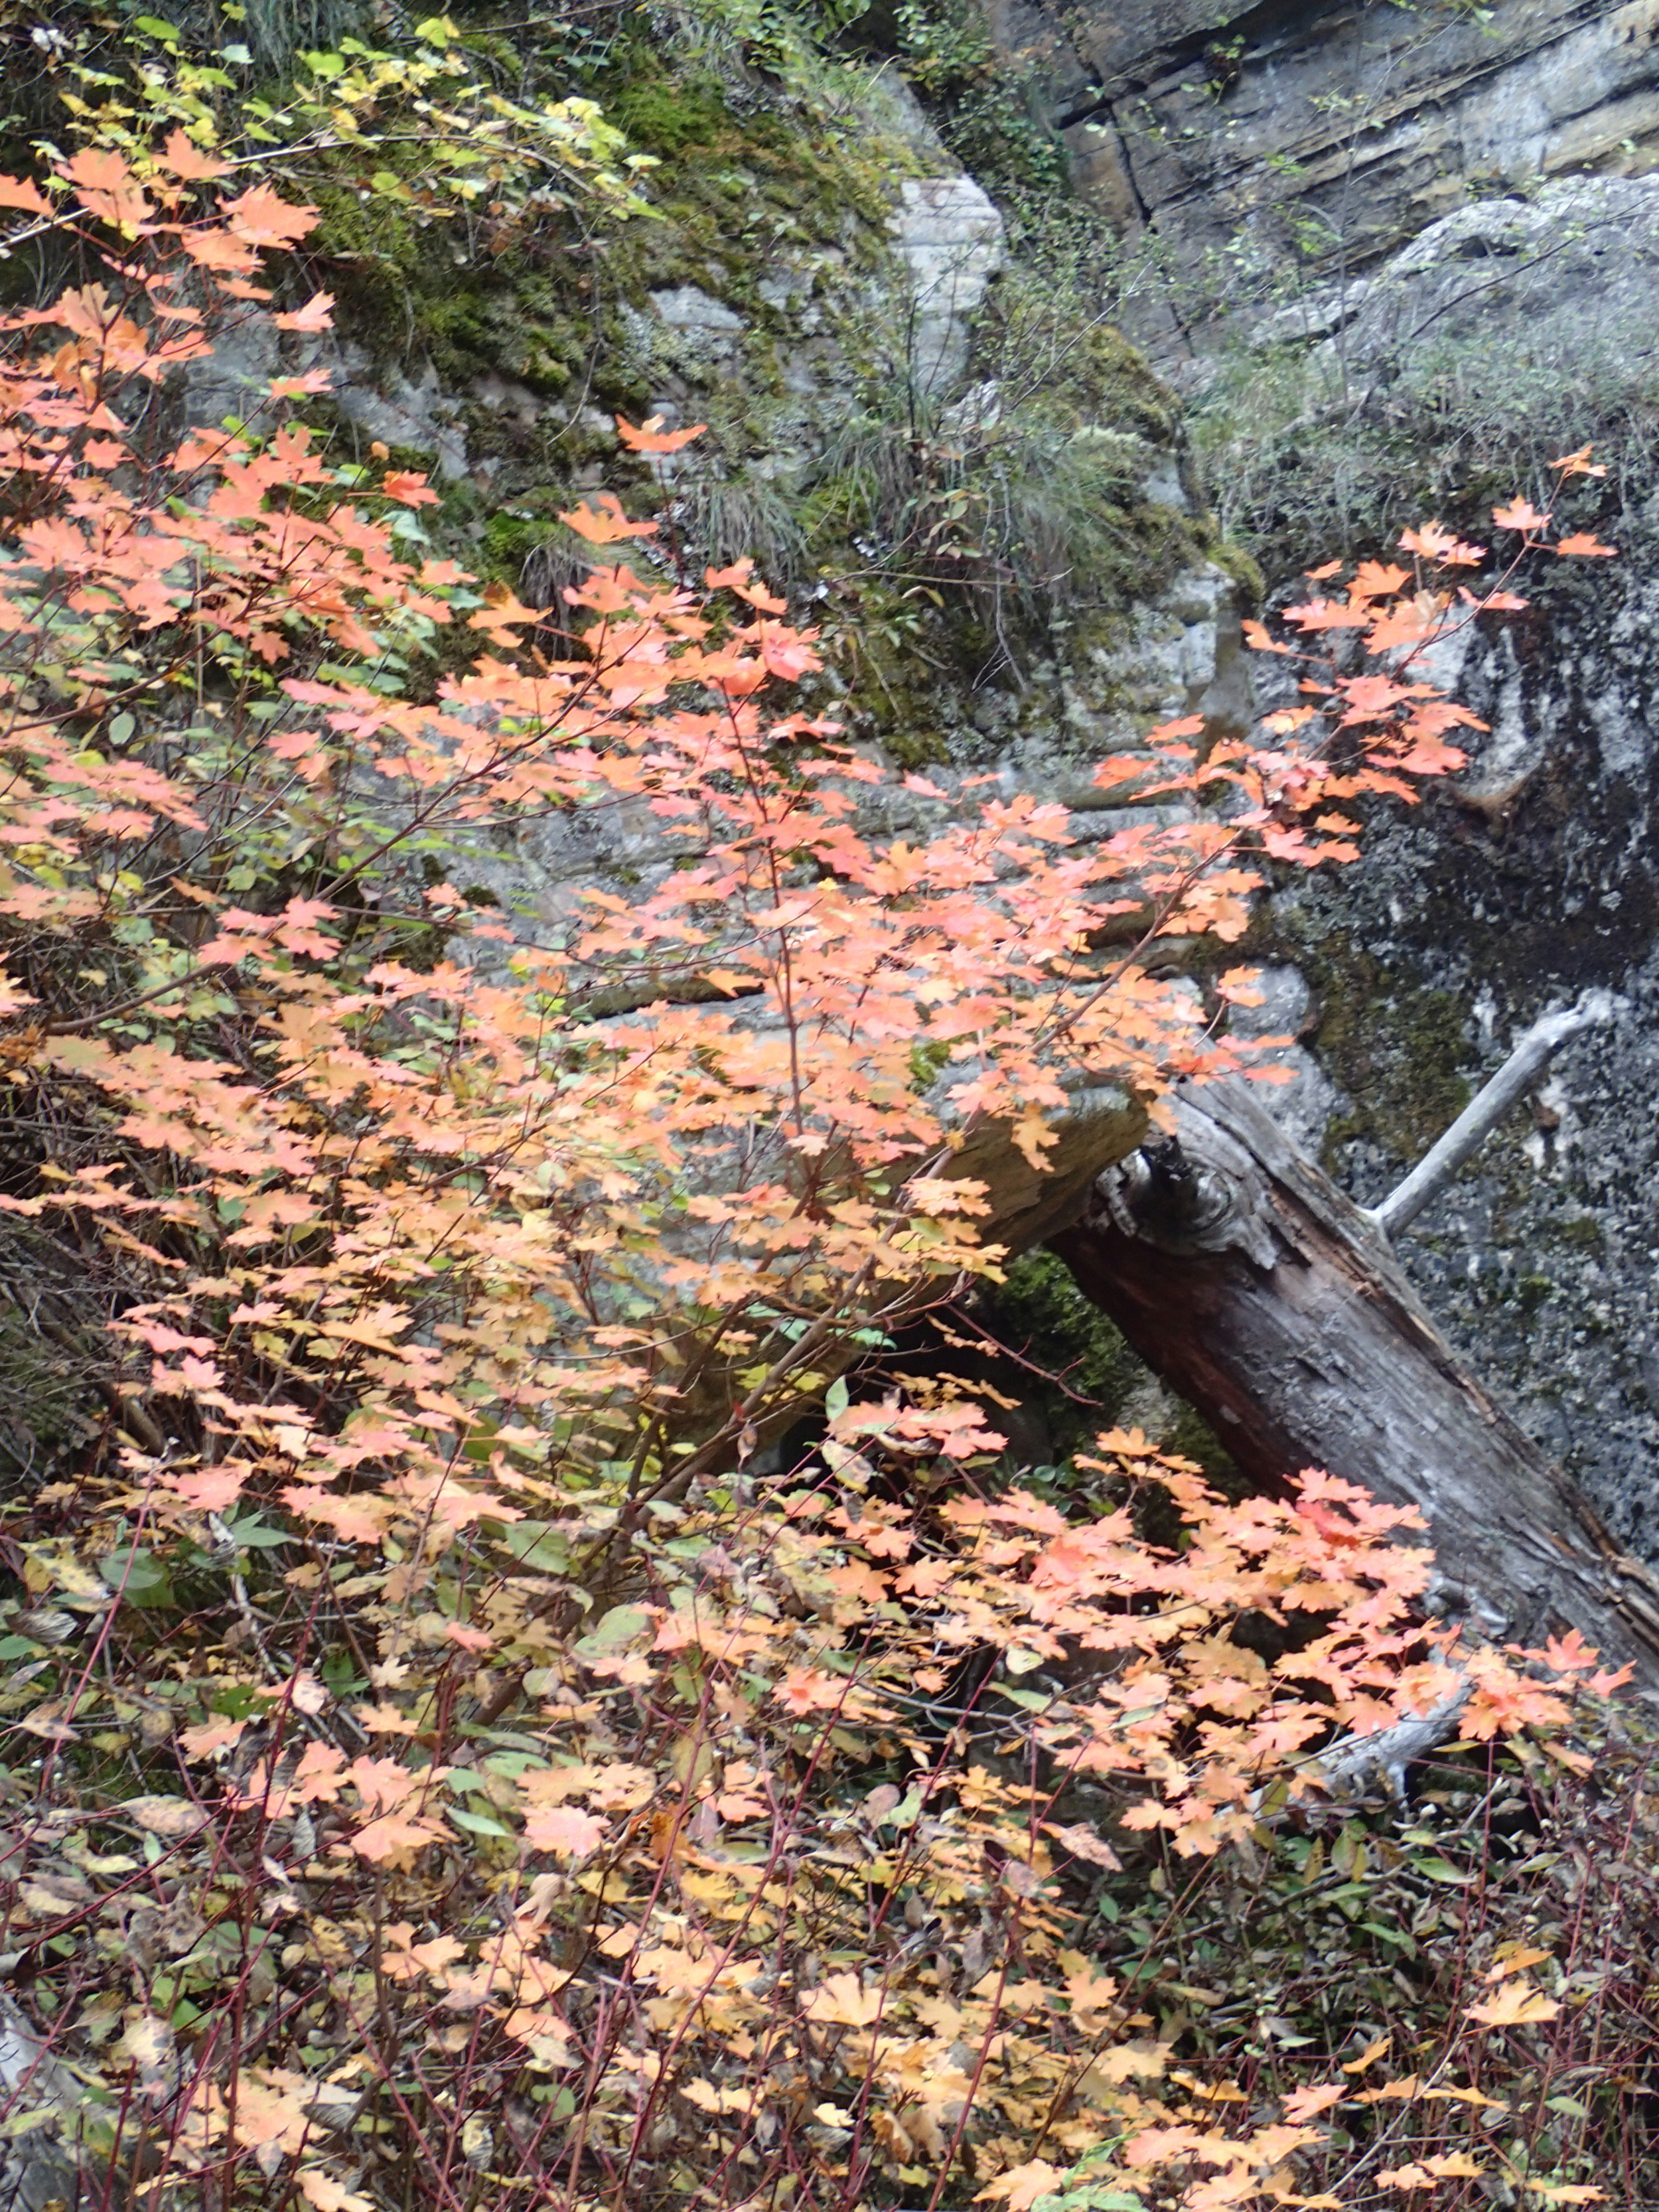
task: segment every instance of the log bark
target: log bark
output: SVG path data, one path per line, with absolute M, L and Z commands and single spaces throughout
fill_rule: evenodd
M 1111 1317 L 1142 1358 L 1207 1420 L 1245 1475 L 1268 1490 L 1312 1465 L 1358 1483 L 1382 1500 L 1421 1510 L 1437 1558 L 1431 1607 L 1498 1638 L 1532 1642 L 1574 1626 L 1615 1666 L 1631 1663 L 1641 1688 L 1659 1692 L 1659 1583 L 1614 1543 L 1588 1502 L 1458 1360 L 1421 1306 L 1379 1227 L 1290 1143 L 1242 1083 L 1206 1085 L 1175 1100 L 1176 1130 L 1097 1178 L 1081 1220 L 1050 1241 L 1087 1296 Z

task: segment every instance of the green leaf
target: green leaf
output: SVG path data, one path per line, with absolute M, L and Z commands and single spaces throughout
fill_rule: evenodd
M 62 2117 L 61 2107 L 49 2104 L 9 2115 L 0 2124 L 0 2139 L 15 2140 Z
M 847 1412 L 849 1402 L 849 1390 L 845 1377 L 837 1377 L 829 1387 L 825 1394 L 824 1405 L 826 1413 L 832 1420 Z
M 341 1698 L 356 1695 L 368 1686 L 366 1680 L 356 1674 L 349 1655 L 343 1652 L 332 1652 L 319 1664 L 317 1671 L 335 1698 Z
M 578 1656 L 607 1656 L 621 1650 L 651 1627 L 651 1615 L 642 1607 L 633 1604 L 613 1607 L 604 1615 L 590 1633 L 579 1640 L 574 1647 Z
M 148 15 L 138 15 L 133 19 L 135 27 L 149 36 L 173 44 L 180 44 L 182 35 L 176 27 L 164 20 Z
M 496 1820 L 480 1814 L 459 1808 L 452 1808 L 447 1816 L 456 1826 L 470 1832 L 500 1837 L 511 1837 L 514 1832 Z
M 273 1528 L 254 1516 L 244 1520 L 225 1522 L 227 1533 L 240 1547 L 260 1549 L 278 1547 L 298 1540 L 294 1533 Z
M 1025 1690 L 1009 1684 L 999 1684 L 996 1694 L 1001 1698 L 1031 1711 L 1047 1711 L 1054 1705 L 1053 1693 Z
M 1413 1871 L 1435 1881 L 1462 1887 L 1468 1886 L 1475 1880 L 1473 1875 L 1457 1869 L 1443 1857 L 1431 1856 L 1412 1861 Z
M 122 1547 L 104 1555 L 98 1562 L 100 1571 L 111 1589 L 118 1592 L 125 1603 L 139 1607 L 167 1607 L 177 1605 L 167 1567 L 146 1549 Z
M 1076 2189 L 1046 2194 L 1035 2200 L 1031 2212 L 1146 2212 L 1143 2198 L 1125 2191 L 1086 2185 Z
M 570 1559 L 568 1534 L 554 1523 L 527 1520 L 509 1525 L 499 1540 L 514 1559 L 531 1570 L 557 1574 L 566 1571 Z
M 1358 1923 L 1360 1929 L 1401 1950 L 1407 1956 L 1415 1957 L 1418 1948 L 1413 1938 L 1399 1928 L 1393 1928 L 1369 1921 Z

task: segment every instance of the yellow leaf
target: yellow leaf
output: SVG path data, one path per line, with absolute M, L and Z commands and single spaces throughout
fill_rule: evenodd
M 1505 2102 L 1489 2097 L 1474 2087 L 1445 2086 L 1429 2088 L 1421 2092 L 1425 2100 L 1451 2100 L 1499 2113 L 1508 2112 L 1509 2107 Z
M 1419 2093 L 1419 2077 L 1414 2075 L 1388 2081 L 1376 2088 L 1359 2093 L 1356 2101 L 1369 2103 L 1386 2099 L 1408 2100 L 1416 2098 Z
M 1466 2008 L 1468 2016 L 1494 2027 L 1540 2022 L 1556 2017 L 1562 2009 L 1559 2002 L 1519 1984 L 1506 1984 L 1486 2003 Z
M 1496 1955 L 1498 1962 L 1487 1971 L 1484 1978 L 1488 1981 L 1498 1981 L 1535 1965 L 1547 1961 L 1553 1956 L 1549 1952 L 1512 1942 L 1499 1945 Z
M 1344 2063 L 1342 2069 L 1345 2073 L 1356 2075 L 1365 2071 L 1388 2047 L 1389 2038 L 1385 2034 L 1370 2044 L 1357 2059 Z
M 1157 2078 L 1164 2073 L 1169 2046 L 1129 2043 L 1097 2054 L 1090 2069 L 1091 2075 L 1108 2083 L 1119 2083 L 1133 2078 Z
M 179 1839 L 195 1832 L 205 1824 L 208 1815 L 184 1797 L 149 1795 L 130 1799 L 118 1808 L 119 1814 L 148 1832 L 167 1839 Z
M 374 2212 L 370 2199 L 360 2193 L 349 2191 L 321 2168 L 301 2169 L 295 2178 L 300 2190 L 316 2212 Z
M 142 2014 L 129 2022 L 116 2049 L 148 2075 L 162 2067 L 172 2055 L 173 2039 L 168 2025 L 152 2015 Z
M 883 1992 L 864 1989 L 857 1976 L 849 1972 L 830 1976 L 820 1989 L 814 1992 L 804 2009 L 806 2019 L 852 2027 L 868 2026 L 878 2019 L 883 2008 Z
M 1026 2212 L 1038 2197 L 1054 2192 L 1064 2180 L 1061 2172 L 1045 2160 L 1036 2160 L 1012 2168 L 975 2194 L 975 2203 L 1000 2200 L 1006 2203 L 1009 2212 Z

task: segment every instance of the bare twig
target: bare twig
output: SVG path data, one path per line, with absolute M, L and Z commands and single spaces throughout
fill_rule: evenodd
M 1368 1217 L 1390 1238 L 1397 1235 L 1436 1196 L 1533 1082 L 1559 1048 L 1587 1029 L 1608 1024 L 1624 1004 L 1604 989 L 1583 992 L 1574 1008 L 1542 1018 L 1526 1033 L 1510 1057 L 1408 1176 Z

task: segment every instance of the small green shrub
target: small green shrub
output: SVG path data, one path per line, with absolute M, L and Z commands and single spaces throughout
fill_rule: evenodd
M 760 476 L 746 475 L 733 478 L 695 476 L 669 509 L 673 532 L 696 563 L 724 568 L 744 557 L 754 559 L 757 570 L 776 586 L 798 583 L 807 572 L 808 536 L 796 502 L 778 485 Z

